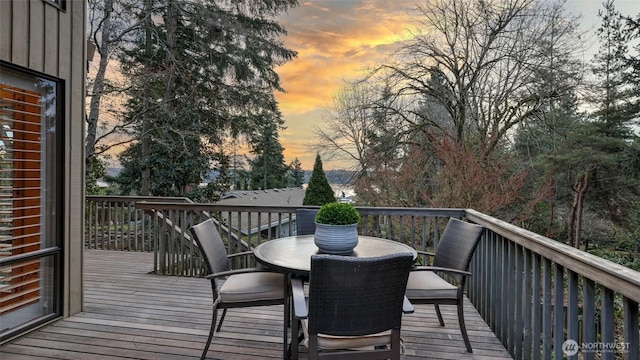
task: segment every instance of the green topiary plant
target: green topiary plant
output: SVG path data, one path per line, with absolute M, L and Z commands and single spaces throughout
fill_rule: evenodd
M 334 193 L 327 179 L 322 166 L 322 161 L 319 154 L 317 154 L 313 169 L 303 201 L 303 205 L 321 206 L 328 203 L 335 202 L 336 200 Z
M 360 223 L 360 215 L 353 205 L 346 203 L 333 202 L 325 204 L 321 207 L 315 217 L 315 222 L 320 224 L 341 225 L 348 225 Z

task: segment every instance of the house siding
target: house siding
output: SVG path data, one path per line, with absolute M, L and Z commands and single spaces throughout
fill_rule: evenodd
M 44 0 L 0 0 L 0 59 L 9 63 L 50 76 L 60 79 L 63 92 L 64 150 L 64 182 L 62 188 L 64 203 L 63 273 L 64 278 L 63 295 L 63 315 L 67 317 L 82 310 L 82 274 L 84 194 L 84 139 L 86 55 L 86 0 L 68 0 L 64 10 Z

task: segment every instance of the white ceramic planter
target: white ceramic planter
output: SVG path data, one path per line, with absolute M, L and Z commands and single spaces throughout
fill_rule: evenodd
M 335 254 L 346 254 L 351 253 L 358 243 L 357 224 L 345 225 L 333 225 L 316 223 L 316 228 L 314 236 L 314 241 L 316 245 L 322 253 Z

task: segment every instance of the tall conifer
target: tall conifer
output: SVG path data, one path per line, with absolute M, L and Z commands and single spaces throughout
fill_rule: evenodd
M 334 202 L 336 201 L 333 190 L 329 184 L 323 169 L 322 162 L 319 154 L 317 154 L 314 165 L 312 174 L 307 188 L 305 194 L 303 205 L 310 205 L 321 206 L 327 203 Z

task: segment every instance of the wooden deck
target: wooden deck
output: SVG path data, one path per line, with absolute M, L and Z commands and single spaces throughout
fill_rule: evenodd
M 152 254 L 114 251 L 87 250 L 85 254 L 84 297 L 84 312 L 37 330 L 0 347 L 1 360 L 56 359 L 198 359 L 208 334 L 212 303 L 210 285 L 206 279 L 162 276 L 149 274 L 153 266 Z M 433 306 L 417 305 L 415 314 L 404 316 L 402 334 L 406 350 L 403 360 L 446 359 L 464 360 L 469 359 L 512 359 L 472 306 L 468 304 L 465 310 L 468 330 L 474 353 L 467 354 L 457 324 L 454 306 L 441 306 L 447 327 L 439 327 Z M 222 329 L 214 338 L 207 359 L 280 359 L 282 354 L 282 305 L 258 308 L 229 310 Z M 301 348 L 301 359 L 306 359 L 305 349 Z

